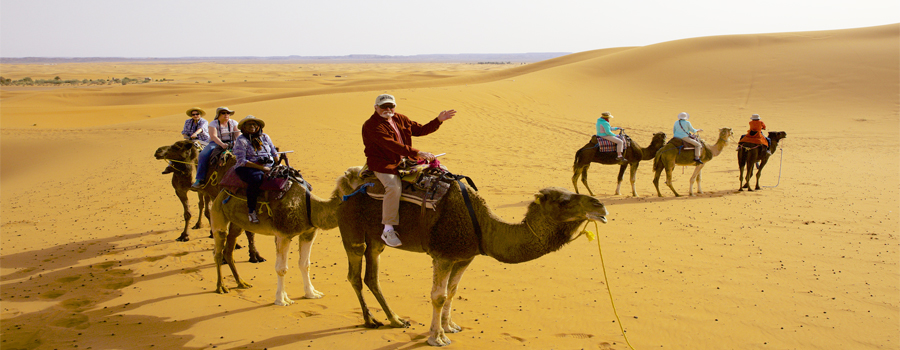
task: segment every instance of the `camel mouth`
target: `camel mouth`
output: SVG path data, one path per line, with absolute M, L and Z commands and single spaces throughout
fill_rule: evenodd
M 607 223 L 607 217 L 606 219 L 605 215 L 594 215 L 588 214 L 588 219 L 594 221 L 599 221 L 605 224 Z

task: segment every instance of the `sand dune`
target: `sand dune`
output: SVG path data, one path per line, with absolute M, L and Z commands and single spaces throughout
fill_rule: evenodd
M 449 153 L 441 162 L 454 172 L 474 177 L 480 193 L 504 220 L 519 221 L 536 190 L 552 185 L 571 189 L 573 155 L 587 140 L 601 111 L 610 110 L 635 141 L 646 146 L 653 132 L 671 133 L 676 114 L 685 110 L 706 139 L 714 139 L 722 126 L 744 134 L 750 114 L 759 113 L 770 129 L 789 133 L 762 174 L 763 191 L 738 193 L 737 163 L 733 144 L 704 168 L 700 196 L 674 198 L 668 188 L 657 198 L 649 162 L 638 171 L 638 197 L 614 196 L 616 168 L 594 164 L 589 172 L 591 188 L 612 213 L 598 235 L 618 315 L 635 349 L 900 349 L 900 223 L 900 24 L 877 27 L 834 31 L 694 38 L 647 46 L 590 51 L 526 65 L 416 64 L 119 64 L 1 65 L 4 77 L 15 79 L 146 77 L 173 79 L 141 85 L 43 88 L 0 88 L 0 173 L 2 252 L 0 257 L 1 347 L 5 349 L 157 349 L 192 348 L 267 349 L 320 348 L 407 349 L 424 345 L 430 321 L 431 262 L 427 256 L 389 249 L 383 254 L 381 282 L 390 306 L 413 325 L 407 329 L 365 329 L 354 293 L 346 279 L 346 259 L 337 229 L 320 232 L 313 251 L 312 281 L 326 298 L 304 301 L 293 247 L 286 290 L 298 302 L 288 307 L 275 306 L 274 248 L 269 237 L 258 238 L 265 263 L 247 264 L 245 249 L 237 252 L 243 277 L 255 287 L 216 295 L 212 240 L 207 239 L 208 222 L 186 242 L 175 242 L 183 222 L 181 208 L 152 151 L 177 140 L 187 107 L 198 106 L 210 111 L 221 105 L 266 119 L 268 133 L 282 149 L 295 150 L 292 161 L 322 196 L 346 167 L 365 163 L 359 131 L 378 93 L 394 93 L 400 111 L 423 123 L 450 107 L 460 112 L 434 135 L 414 140 L 419 149 Z M 607 293 L 597 244 L 581 238 L 555 253 L 525 264 L 505 265 L 485 256 L 475 260 L 463 279 L 453 315 L 464 331 L 450 336 L 453 348 L 627 349 Z M 685 194 L 692 169 L 676 168 L 674 187 Z M 369 304 L 378 319 L 385 313 Z

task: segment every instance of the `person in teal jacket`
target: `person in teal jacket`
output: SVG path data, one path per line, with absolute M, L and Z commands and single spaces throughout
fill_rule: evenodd
M 612 132 L 616 130 L 625 130 L 624 128 L 616 127 L 611 127 L 609 120 L 611 118 L 615 118 L 608 112 L 603 112 L 600 118 L 597 119 L 596 127 L 597 131 L 597 136 L 612 142 L 616 144 L 617 157 L 617 161 L 624 161 L 623 154 L 625 141 Z
M 702 129 L 694 129 L 691 123 L 687 120 L 689 117 L 688 113 L 683 112 L 678 115 L 678 121 L 675 123 L 673 131 L 674 138 L 678 138 L 689 144 L 694 145 L 695 163 L 699 165 L 703 163 L 700 158 L 701 156 L 702 144 L 698 141 L 690 137 L 692 133 L 696 133 L 702 131 Z

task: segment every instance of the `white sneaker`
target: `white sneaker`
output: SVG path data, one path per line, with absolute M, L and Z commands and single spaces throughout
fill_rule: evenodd
M 403 244 L 399 239 L 398 234 L 395 230 L 391 229 L 382 233 L 381 237 L 386 244 L 391 247 L 397 247 Z

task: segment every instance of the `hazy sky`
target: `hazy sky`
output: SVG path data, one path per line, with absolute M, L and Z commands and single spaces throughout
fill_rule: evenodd
M 227 56 L 336 56 L 354 54 L 397 55 L 475 53 L 576 52 L 613 47 L 640 46 L 679 39 L 718 35 L 805 31 L 866 27 L 900 22 L 900 0 L 768 0 L 740 1 L 718 0 L 549 0 L 545 1 L 527 0 L 383 0 L 379 1 L 339 0 L 214 0 L 0 0 L 0 57 L 168 57 Z

